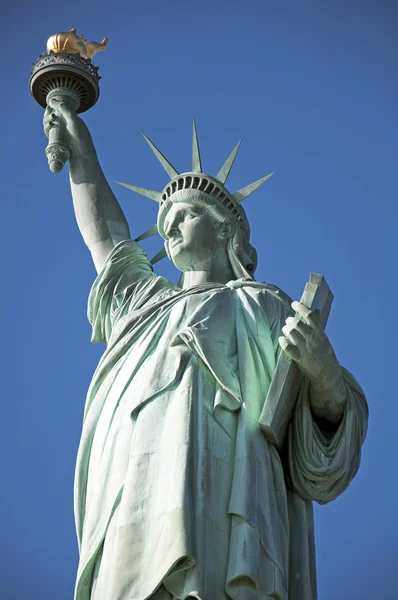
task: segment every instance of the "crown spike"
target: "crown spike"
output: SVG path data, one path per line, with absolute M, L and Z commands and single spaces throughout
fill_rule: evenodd
M 201 159 L 196 127 L 195 121 L 193 118 L 193 124 L 192 147 L 192 172 L 197 173 L 201 173 L 202 171 Z
M 234 193 L 233 196 L 234 200 L 238 203 L 240 203 L 246 198 L 250 195 L 256 190 L 271 177 L 275 173 L 272 173 L 250 184 Z
M 163 248 L 150 260 L 150 264 L 153 265 L 155 264 L 167 256 L 167 254 L 165 248 Z
M 146 135 L 142 130 L 141 133 L 145 139 L 159 161 L 163 167 L 170 177 L 172 179 L 178 176 L 180 174 L 176 170 Z
M 233 150 L 220 170 L 216 177 L 216 179 L 220 181 L 223 185 L 225 183 L 233 165 L 241 144 L 243 140 L 240 140 Z
M 135 239 L 134 241 L 137 242 L 146 239 L 155 235 L 159 232 L 158 231 L 157 225 L 154 225 Z
M 121 182 L 117 181 L 114 182 L 125 187 L 137 193 L 153 200 L 159 203 L 160 203 L 162 194 L 159 192 L 136 186 Z

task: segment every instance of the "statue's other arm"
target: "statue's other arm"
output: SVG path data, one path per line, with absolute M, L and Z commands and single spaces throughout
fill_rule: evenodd
M 66 126 L 69 136 L 71 156 L 70 161 L 70 181 L 75 213 L 78 225 L 83 238 L 91 253 L 97 273 L 101 271 L 112 249 L 119 241 L 130 239 L 129 227 L 122 210 L 107 181 L 100 166 L 90 133 L 85 123 L 68 106 L 53 99 L 44 116 L 44 127 L 47 134 L 52 126 Z

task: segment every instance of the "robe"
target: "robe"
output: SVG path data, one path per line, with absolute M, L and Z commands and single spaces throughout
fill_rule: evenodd
M 240 279 L 224 285 L 209 283 L 184 290 L 155 274 L 140 245 L 130 240 L 117 243 L 92 288 L 89 299 L 88 316 L 93 328 L 92 341 L 108 344 L 88 389 L 75 481 L 75 512 L 80 558 L 74 600 L 147 600 L 162 586 L 178 600 L 190 597 L 200 600 L 317 600 L 312 502 L 328 503 L 345 490 L 358 469 L 367 423 L 367 407 L 364 395 L 353 376 L 343 370 L 348 396 L 344 416 L 335 431 L 327 433 L 318 426 L 310 410 L 308 384 L 301 385 L 283 457 L 265 437 L 257 424 L 280 351 L 277 341 L 287 316 L 292 314 L 288 297 L 274 286 Z

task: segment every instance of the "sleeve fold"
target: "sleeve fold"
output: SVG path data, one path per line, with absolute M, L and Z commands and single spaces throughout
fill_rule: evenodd
M 342 420 L 337 430 L 334 434 L 323 432 L 312 417 L 309 398 L 309 385 L 307 381 L 301 387 L 289 432 L 289 459 L 290 481 L 292 489 L 303 498 L 316 501 L 321 504 L 332 501 L 346 489 L 358 470 L 361 456 L 361 448 L 365 438 L 367 428 L 368 408 L 364 394 L 356 380 L 347 370 L 343 368 L 343 376 L 347 391 L 346 407 Z
M 116 321 L 128 311 L 138 307 L 146 298 L 145 289 L 157 277 L 153 272 L 152 266 L 148 260 L 146 254 L 136 242 L 129 240 L 118 243 L 111 252 L 102 271 L 98 275 L 91 289 L 88 301 L 88 319 L 92 326 L 92 334 L 91 341 L 107 343 Z

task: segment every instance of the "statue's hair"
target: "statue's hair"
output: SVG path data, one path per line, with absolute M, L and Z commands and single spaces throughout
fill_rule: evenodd
M 227 249 L 230 265 L 237 279 L 244 277 L 252 279 L 257 265 L 257 253 L 255 249 L 249 242 L 249 232 L 243 229 L 236 220 L 231 218 L 227 211 L 211 196 L 199 190 L 187 190 L 183 189 L 175 192 L 169 199 L 170 206 L 175 203 L 186 203 L 201 207 L 205 209 L 216 231 L 222 225 L 228 224 L 231 230 L 231 234 L 227 243 Z M 168 240 L 165 238 L 165 246 L 168 256 Z M 162 220 L 162 225 L 165 223 L 165 214 Z
M 230 217 L 212 197 L 202 191 L 194 190 L 179 190 L 173 194 L 170 200 L 173 203 L 186 203 L 204 208 L 216 227 L 217 227 L 221 224 L 229 223 L 234 230 L 234 224 Z

